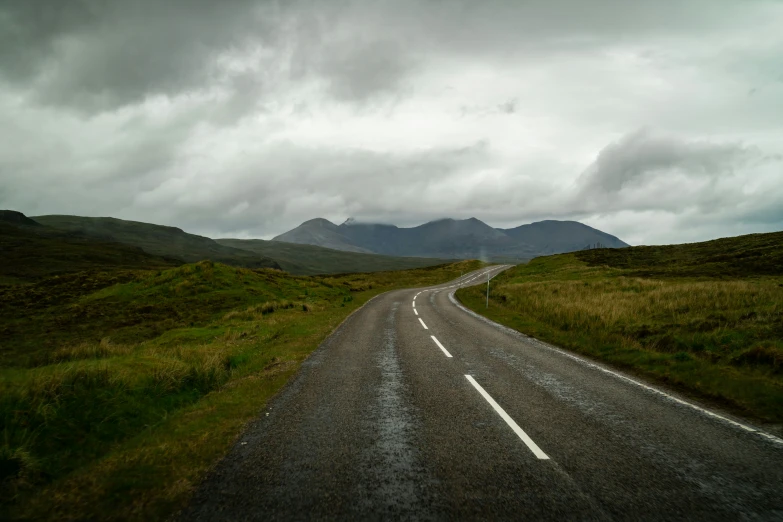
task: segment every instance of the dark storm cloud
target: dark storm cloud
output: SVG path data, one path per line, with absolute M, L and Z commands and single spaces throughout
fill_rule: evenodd
M 223 51 L 254 45 L 275 45 L 281 62 L 289 55 L 305 73 L 323 76 L 333 93 L 338 99 L 363 101 L 377 93 L 396 91 L 413 68 L 417 55 L 434 52 L 488 52 L 501 55 L 541 47 L 574 50 L 591 43 L 663 25 L 674 28 L 689 24 L 719 28 L 728 17 L 712 15 L 717 9 L 700 9 L 701 2 L 634 3 L 605 0 L 598 2 L 520 2 L 492 0 L 482 4 L 460 0 L 452 2 L 275 2 L 246 0 L 146 0 L 124 1 L 76 0 L 7 0 L 0 3 L 0 75 L 11 84 L 32 86 L 39 101 L 97 111 L 136 102 L 150 95 L 176 93 L 203 86 L 214 79 L 213 59 Z M 725 10 L 735 5 L 719 2 Z
M 210 0 L 141 0 L 124 2 L 91 0 L 9 0 L 0 4 L 0 78 L 14 85 L 33 87 L 36 98 L 44 103 L 77 107 L 86 110 L 101 110 L 140 101 L 149 95 L 175 93 L 201 86 L 213 75 L 212 61 L 218 53 L 226 49 L 247 44 L 249 38 L 262 41 L 274 30 L 272 10 L 262 10 L 265 4 L 249 0 L 232 0 L 217 2 Z

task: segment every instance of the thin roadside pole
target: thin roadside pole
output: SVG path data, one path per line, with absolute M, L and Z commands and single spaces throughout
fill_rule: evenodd
M 486 307 L 488 310 L 488 303 L 489 289 L 490 279 L 489 272 L 487 272 L 487 286 L 486 303 Z

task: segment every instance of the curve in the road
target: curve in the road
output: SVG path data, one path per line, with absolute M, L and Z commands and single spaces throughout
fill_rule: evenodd
M 181 520 L 416 519 L 658 519 L 783 519 L 783 450 L 779 439 L 745 423 L 687 401 L 608 368 L 496 324 L 459 305 L 453 292 L 462 285 L 482 284 L 507 267 L 502 265 L 475 271 L 449 283 L 422 289 L 393 291 L 376 297 L 346 320 L 304 364 L 300 373 L 270 404 L 267 414 L 258 419 L 202 485 Z

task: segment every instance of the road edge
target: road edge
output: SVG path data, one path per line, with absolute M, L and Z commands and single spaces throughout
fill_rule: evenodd
M 714 420 L 731 426 L 735 428 L 758 436 L 762 439 L 783 449 L 783 439 L 765 431 L 745 421 L 735 420 L 725 413 L 718 413 L 677 396 L 676 394 L 660 389 L 651 383 L 645 383 L 605 364 L 593 361 L 565 349 L 540 340 L 509 327 L 496 322 L 468 308 L 455 295 L 457 290 L 452 290 L 448 295 L 449 299 L 453 304 L 464 312 L 522 341 L 538 348 L 548 350 L 562 356 L 573 360 L 589 368 L 609 375 L 617 379 L 633 385 L 666 400 L 691 409 Z

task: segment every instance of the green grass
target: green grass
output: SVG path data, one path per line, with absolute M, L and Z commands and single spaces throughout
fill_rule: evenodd
M 87 217 L 62 215 L 33 216 L 35 221 L 48 227 L 103 241 L 110 241 L 142 249 L 146 253 L 191 263 L 203 260 L 210 260 L 236 266 L 251 268 L 280 268 L 277 262 L 270 258 L 256 253 L 219 244 L 210 238 L 187 233 L 178 228 L 106 217 Z
M 766 422 L 783 423 L 783 233 L 751 235 L 687 245 L 594 250 L 540 258 L 507 271 L 493 281 L 489 310 L 485 310 L 483 288 L 460 289 L 457 296 L 472 309 L 519 331 L 627 369 L 700 396 L 719 401 L 728 407 Z
M 139 269 L 166 268 L 183 264 L 178 261 L 149 254 L 140 249 L 131 246 L 83 237 L 42 226 L 22 226 L 0 221 L 0 285 L 21 284 L 60 274 L 67 274 L 86 270 L 105 269 Z
M 274 270 L 253 270 L 206 262 L 160 271 L 87 272 L 43 280 L 33 284 L 0 288 L 0 471 L 0 518 L 47 520 L 73 519 L 162 520 L 184 504 L 193 488 L 216 459 L 225 453 L 247 422 L 256 417 L 268 399 L 295 373 L 301 363 L 346 316 L 377 293 L 395 288 L 439 283 L 481 265 L 474 261 L 407 271 L 337 276 L 297 277 Z
M 305 275 L 384 271 L 401 270 L 431 266 L 450 262 L 450 260 L 416 257 L 399 257 L 341 251 L 317 246 L 276 241 L 228 239 L 215 240 L 222 245 L 248 250 L 274 259 L 279 263 L 282 269 L 292 274 Z

